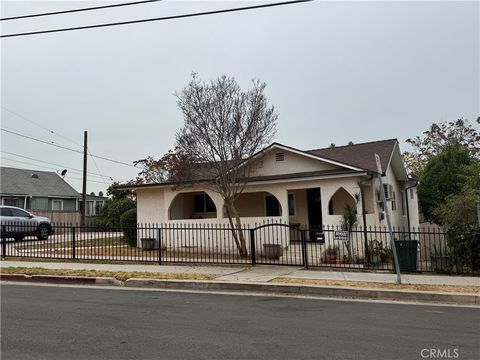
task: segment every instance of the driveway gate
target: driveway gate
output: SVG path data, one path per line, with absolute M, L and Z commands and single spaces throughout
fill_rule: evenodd
M 250 244 L 252 264 L 267 264 L 284 265 L 303 266 L 308 269 L 306 241 L 306 231 L 291 225 L 279 223 L 272 223 L 259 226 L 250 230 Z

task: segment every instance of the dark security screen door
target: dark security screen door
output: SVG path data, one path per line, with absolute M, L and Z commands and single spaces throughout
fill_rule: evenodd
M 317 228 L 322 229 L 322 218 L 321 199 L 320 188 L 312 188 L 307 190 L 307 200 L 308 214 L 309 228 Z

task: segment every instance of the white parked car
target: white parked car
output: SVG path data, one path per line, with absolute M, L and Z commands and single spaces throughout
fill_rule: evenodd
M 0 224 L 1 238 L 13 238 L 18 241 L 20 241 L 26 236 L 35 236 L 40 240 L 46 240 L 54 232 L 49 219 L 45 217 L 36 216 L 18 207 L 6 206 L 0 206 Z

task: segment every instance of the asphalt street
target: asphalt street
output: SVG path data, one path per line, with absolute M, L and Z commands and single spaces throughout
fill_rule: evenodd
M 429 359 L 448 354 L 452 358 L 475 360 L 480 359 L 480 310 L 475 308 L 364 302 L 353 302 L 312 299 L 169 292 L 72 287 L 17 285 L 3 283 L 1 287 L 1 360 L 60 359 L 251 359 Z

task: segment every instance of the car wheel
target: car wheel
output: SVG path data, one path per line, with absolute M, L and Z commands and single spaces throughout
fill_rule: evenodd
M 48 226 L 44 225 L 40 225 L 37 230 L 37 239 L 40 240 L 47 240 L 49 236 L 49 231 Z

